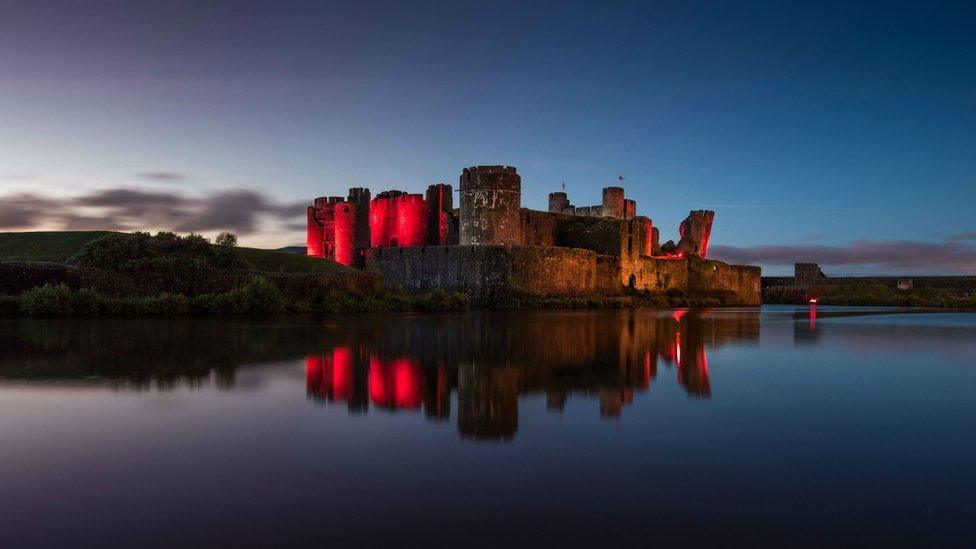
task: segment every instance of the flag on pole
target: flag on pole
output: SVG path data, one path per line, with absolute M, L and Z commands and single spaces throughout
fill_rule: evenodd
M 618 175 L 618 181 L 622 182 L 624 180 L 624 176 L 620 175 Z
M 564 191 L 565 191 L 566 186 L 565 185 L 565 181 L 561 182 L 561 190 Z

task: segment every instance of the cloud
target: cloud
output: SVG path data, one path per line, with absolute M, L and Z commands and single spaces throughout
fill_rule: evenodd
M 970 273 L 976 270 L 976 234 L 965 233 L 951 236 L 940 242 L 890 241 L 861 240 L 844 245 L 830 246 L 788 245 L 743 247 L 711 246 L 710 255 L 716 259 L 737 263 L 772 265 L 791 265 L 796 262 L 815 262 L 823 266 L 846 267 L 872 267 L 884 271 L 916 271 Z
M 14 229 L 61 228 L 67 230 L 133 230 L 162 229 L 183 232 L 232 231 L 242 235 L 250 234 L 258 231 L 262 218 L 291 227 L 304 217 L 305 204 L 296 202 L 280 203 L 262 193 L 245 189 L 226 189 L 203 196 L 195 196 L 175 191 L 150 191 L 121 187 L 94 191 L 77 197 L 56 200 L 36 193 L 24 193 L 0 196 L 0 229 Z
M 176 231 L 187 232 L 198 232 L 216 230 L 228 230 L 243 234 L 248 234 L 254 232 L 258 214 L 266 214 L 279 215 L 283 207 L 271 203 L 268 198 L 259 193 L 247 190 L 220 191 L 210 197 L 199 211 L 189 216 L 176 226 Z
M 43 198 L 31 193 L 22 193 L 0 197 L 0 229 L 7 229 L 28 228 L 43 223 L 45 215 L 50 207 L 56 207 L 56 203 L 50 199 Z
M 178 172 L 160 171 L 149 171 L 147 172 L 141 172 L 135 175 L 138 177 L 146 180 L 158 182 L 170 182 L 170 183 L 187 181 L 189 178 L 186 174 Z

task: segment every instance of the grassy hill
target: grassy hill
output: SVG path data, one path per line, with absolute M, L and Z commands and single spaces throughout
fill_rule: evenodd
M 110 233 L 106 231 L 65 232 L 34 232 L 0 233 L 0 261 L 30 261 L 65 262 L 89 242 Z
M 66 262 L 88 243 L 110 233 L 106 231 L 53 231 L 49 232 L 28 232 L 0 233 L 0 261 Z M 250 263 L 257 270 L 272 272 L 299 273 L 334 273 L 347 272 L 353 270 L 334 262 L 286 252 L 240 247 L 239 255 Z

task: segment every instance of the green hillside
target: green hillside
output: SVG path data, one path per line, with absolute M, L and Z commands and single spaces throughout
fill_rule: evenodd
M 60 232 L 32 232 L 0 233 L 0 261 L 31 261 L 64 262 L 77 252 L 87 243 L 110 233 L 106 231 L 79 231 L 75 232 L 64 231 Z
M 0 233 L 0 261 L 32 261 L 65 262 L 81 250 L 85 244 L 110 233 L 106 231 L 54 231 L 50 232 L 30 232 Z M 334 262 L 313 258 L 298 254 L 252 248 L 239 247 L 239 254 L 257 270 L 275 272 L 304 273 L 336 273 L 352 270 Z

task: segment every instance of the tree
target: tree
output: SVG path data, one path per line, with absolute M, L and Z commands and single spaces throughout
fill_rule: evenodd
M 218 246 L 228 248 L 232 248 L 237 246 L 238 242 L 237 236 L 233 233 L 229 232 L 222 232 L 216 237 L 215 244 Z

